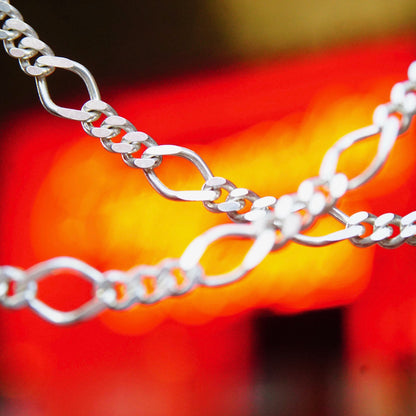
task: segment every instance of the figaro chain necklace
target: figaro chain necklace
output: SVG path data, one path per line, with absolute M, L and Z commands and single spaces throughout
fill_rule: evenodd
M 352 132 L 339 139 L 327 152 L 322 161 L 318 176 L 303 180 L 296 192 L 278 197 L 270 196 L 261 197 L 251 190 L 238 187 L 228 180 L 214 175 L 201 157 L 189 148 L 173 145 L 160 145 L 146 133 L 137 130 L 131 122 L 121 116 L 101 98 L 96 82 L 87 68 L 75 61 L 55 55 L 51 48 L 40 40 L 35 30 L 25 22 L 20 12 L 6 0 L 0 0 L 0 38 L 8 55 L 18 60 L 21 70 L 35 80 L 39 98 L 45 109 L 54 115 L 79 122 L 87 134 L 98 139 L 107 151 L 120 155 L 124 163 L 133 168 L 142 170 L 152 187 L 165 198 L 180 201 L 200 201 L 206 209 L 214 213 L 225 213 L 233 223 L 215 226 L 193 240 L 179 259 L 166 259 L 155 266 L 138 266 L 127 272 L 113 270 L 102 273 L 86 263 L 72 257 L 58 257 L 35 265 L 26 271 L 12 266 L 0 266 L 0 303 L 7 308 L 28 307 L 47 321 L 57 324 L 69 324 L 95 316 L 106 308 L 123 310 L 137 303 L 152 304 L 167 297 L 185 294 L 198 286 L 219 286 L 231 283 L 241 278 L 254 268 L 270 253 L 278 250 L 290 241 L 314 247 L 323 246 L 348 239 L 357 247 L 367 247 L 374 244 L 387 248 L 395 248 L 404 243 L 416 246 L 416 210 L 403 217 L 390 213 L 378 216 L 362 211 L 349 216 L 337 208 L 337 203 L 349 190 L 358 188 L 374 177 L 386 161 L 399 135 L 407 130 L 416 111 L 416 60 L 408 68 L 408 80 L 395 84 L 391 91 L 390 102 L 378 106 L 374 111 L 372 124 Z M 65 312 L 51 307 L 37 297 L 37 282 L 50 275 L 65 271 L 76 273 L 93 284 L 92 298 L 77 309 Z M 238 267 L 223 274 L 207 276 L 199 263 L 208 247 L 218 240 L 231 237 L 251 239 L 253 244 Z M 83 80 L 90 99 L 79 109 L 62 107 L 54 103 L 48 90 L 48 78 L 57 69 L 73 72 Z M 202 175 L 202 185 L 200 190 L 172 190 L 162 182 L 155 170 L 163 161 L 163 156 L 174 156 L 184 158 L 193 164 Z M 378 147 L 367 168 L 352 179 L 337 170 L 338 161 L 343 152 L 355 144 L 378 135 Z M 303 234 L 317 218 L 329 215 L 338 220 L 345 228 L 323 236 L 308 236 Z M 373 230 L 367 236 L 364 224 L 369 224 Z M 150 278 L 153 283 L 150 289 L 143 281 Z M 122 295 L 117 294 L 119 287 L 123 288 Z M 398 227 L 399 232 L 395 233 L 392 226 Z

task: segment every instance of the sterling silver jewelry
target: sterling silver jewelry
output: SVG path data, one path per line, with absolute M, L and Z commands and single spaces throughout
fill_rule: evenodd
M 373 178 L 385 163 L 399 135 L 407 130 L 416 111 L 416 60 L 408 68 L 408 80 L 398 83 L 392 88 L 390 101 L 375 108 L 372 124 L 352 132 L 339 139 L 325 154 L 318 175 L 303 181 L 294 193 L 278 196 L 260 196 L 252 190 L 238 187 L 228 180 L 214 175 L 201 157 L 189 148 L 173 145 L 160 145 L 151 137 L 137 128 L 102 99 L 97 85 L 91 73 L 82 64 L 66 58 L 55 56 L 53 50 L 39 38 L 35 30 L 25 22 L 20 12 L 6 0 L 0 0 L 0 38 L 8 55 L 17 59 L 23 72 L 34 79 L 40 100 L 45 109 L 54 115 L 79 122 L 87 134 L 98 139 L 107 151 L 120 155 L 124 163 L 131 167 L 142 171 L 156 192 L 168 199 L 179 201 L 200 201 L 206 209 L 214 213 L 225 213 L 232 222 L 211 228 L 191 242 L 179 259 L 167 259 L 154 266 L 138 266 L 127 272 L 114 270 L 102 273 L 82 261 L 68 257 L 53 258 L 25 270 L 11 266 L 0 266 L 0 303 L 7 308 L 28 307 L 47 321 L 57 324 L 69 324 L 95 316 L 106 308 L 119 310 L 127 308 L 136 303 L 155 303 L 167 297 L 185 294 L 198 286 L 221 286 L 238 280 L 259 264 L 270 252 L 277 251 L 289 241 L 313 247 L 324 246 L 348 239 L 357 247 L 367 247 L 374 244 L 387 248 L 395 248 L 404 243 L 416 246 L 416 210 L 403 217 L 388 212 L 378 217 L 364 211 L 349 216 L 338 209 L 337 202 L 351 189 L 358 188 Z M 90 300 L 79 308 L 66 312 L 52 308 L 37 297 L 37 281 L 60 271 L 73 271 L 93 284 L 93 292 Z M 208 247 L 216 241 L 227 237 L 248 238 L 253 242 L 240 265 L 235 269 L 219 275 L 207 276 L 199 263 Z M 72 71 L 83 80 L 90 99 L 79 109 L 59 106 L 53 101 L 49 92 L 48 80 L 56 70 Z M 158 176 L 155 170 L 167 155 L 184 158 L 192 163 L 201 174 L 201 189 L 179 190 L 170 189 Z M 349 178 L 337 169 L 339 158 L 343 152 L 357 143 L 378 136 L 378 147 L 367 168 L 355 177 Z M 334 216 L 344 227 L 338 231 L 318 237 L 303 234 L 316 219 L 326 215 Z M 143 279 L 151 277 L 155 287 L 150 291 L 143 283 Z M 120 286 L 126 289 L 120 299 L 115 288 Z M 366 237 L 364 223 L 372 226 L 372 232 Z M 174 272 L 180 272 L 184 279 L 179 283 Z M 219 202 L 221 194 L 226 194 L 226 199 Z M 399 233 L 395 234 L 392 226 L 398 227 Z

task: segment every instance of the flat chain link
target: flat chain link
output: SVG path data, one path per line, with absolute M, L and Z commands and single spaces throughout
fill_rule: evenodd
M 160 145 L 146 133 L 137 130 L 132 123 L 117 113 L 115 109 L 101 99 L 100 92 L 92 74 L 82 65 L 67 58 L 55 56 L 51 48 L 40 40 L 35 30 L 25 22 L 19 11 L 6 0 L 0 0 L 0 19 L 3 23 L 0 33 L 7 54 L 18 60 L 21 69 L 35 80 L 40 101 L 47 111 L 57 116 L 81 122 L 82 127 L 87 134 L 98 139 L 107 151 L 121 155 L 122 160 L 130 167 L 142 169 L 152 187 L 161 195 L 172 200 L 203 202 L 205 208 L 214 213 L 226 213 L 234 223 L 213 227 L 192 241 L 179 259 L 167 259 L 155 266 L 139 266 L 127 272 L 112 270 L 103 273 L 81 261 L 70 257 L 59 257 L 40 263 L 25 271 L 11 266 L 0 266 L 0 304 L 8 308 L 28 307 L 41 317 L 55 324 L 69 324 L 95 316 L 105 309 L 123 310 L 137 303 L 148 304 L 158 302 L 164 298 L 188 293 L 198 286 L 220 286 L 240 279 L 259 264 L 270 252 L 278 250 L 290 241 L 313 247 L 323 246 L 346 240 L 361 248 L 376 244 L 386 248 L 395 248 L 404 243 L 416 246 L 416 210 L 403 217 L 390 213 L 377 216 L 364 211 L 349 216 L 336 208 L 337 201 L 350 190 L 360 187 L 374 177 L 385 163 L 398 137 L 407 130 L 416 111 L 416 60 L 408 68 L 408 80 L 396 84 L 392 89 L 389 102 L 376 108 L 373 115 L 373 124 L 350 133 L 338 140 L 325 154 L 317 177 L 310 178 L 302 182 L 295 193 L 279 196 L 260 196 L 252 190 L 238 187 L 225 178 L 215 176 L 200 156 L 190 149 L 173 145 Z M 48 277 L 70 272 L 92 283 L 91 299 L 72 311 L 63 312 L 48 305 L 38 297 L 38 283 Z M 230 237 L 245 238 L 254 241 L 241 262 L 233 271 L 207 277 L 199 263 L 209 246 L 219 240 Z M 90 99 L 79 109 L 57 106 L 50 96 L 47 79 L 57 69 L 73 72 L 83 80 Z M 162 182 L 155 170 L 167 156 L 184 158 L 196 167 L 204 180 L 199 190 L 173 190 Z M 343 172 L 336 172 L 341 154 L 355 144 L 379 135 L 377 149 L 367 167 L 351 180 Z M 322 236 L 310 236 L 302 233 L 312 225 L 316 218 L 326 214 L 334 216 L 345 228 Z M 365 223 L 373 229 L 368 234 Z M 226 197 L 219 200 L 225 191 Z

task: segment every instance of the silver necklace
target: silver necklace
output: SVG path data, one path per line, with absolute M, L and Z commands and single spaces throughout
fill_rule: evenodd
M 377 216 L 364 211 L 348 215 L 337 208 L 337 203 L 349 190 L 358 188 L 374 177 L 386 161 L 399 135 L 407 130 L 416 111 L 416 60 L 408 68 L 408 80 L 398 83 L 392 88 L 390 102 L 378 106 L 374 111 L 372 124 L 352 132 L 339 139 L 326 153 L 322 161 L 318 176 L 303 180 L 296 192 L 278 197 L 270 196 L 261 197 L 252 190 L 238 187 L 228 180 L 214 175 L 201 157 L 189 148 L 173 145 L 160 145 L 146 133 L 137 130 L 131 122 L 117 114 L 114 108 L 102 100 L 97 84 L 88 69 L 73 60 L 56 56 L 50 47 L 40 40 L 35 30 L 25 22 L 20 12 L 6 0 L 0 0 L 0 19 L 3 25 L 0 32 L 7 54 L 18 60 L 21 70 L 35 80 L 39 98 L 45 109 L 54 115 L 79 122 L 87 134 L 98 139 L 106 150 L 119 155 L 128 166 L 142 171 L 154 189 L 165 198 L 178 201 L 200 201 L 206 209 L 214 213 L 225 213 L 232 222 L 213 227 L 193 240 L 179 259 L 166 259 L 154 266 L 138 266 L 127 272 L 115 270 L 102 273 L 86 263 L 72 257 L 58 257 L 35 265 L 27 270 L 11 266 L 0 266 L 0 303 L 7 308 L 28 307 L 47 321 L 57 324 L 69 324 L 95 316 L 106 308 L 118 310 L 126 309 L 136 303 L 151 304 L 168 297 L 182 295 L 199 286 L 220 286 L 231 283 L 241 278 L 258 265 L 270 252 L 277 251 L 290 241 L 313 247 L 324 246 L 348 239 L 357 247 L 367 247 L 376 244 L 386 248 L 395 248 L 404 243 L 416 246 L 416 210 L 403 217 L 390 213 Z M 92 283 L 94 288 L 91 299 L 79 308 L 66 312 L 52 308 L 37 297 L 37 282 L 51 274 L 66 270 L 73 271 Z M 221 275 L 207 276 L 199 263 L 208 247 L 218 240 L 230 237 L 251 239 L 253 243 L 238 267 Z M 62 107 L 54 103 L 48 90 L 48 79 L 57 69 L 73 72 L 83 80 L 90 99 L 79 109 Z M 165 185 L 154 169 L 163 163 L 163 156 L 181 157 L 192 163 L 201 175 L 201 188 L 196 190 L 174 190 Z M 338 161 L 342 153 L 359 142 L 379 135 L 377 150 L 367 168 L 352 179 L 337 170 Z M 344 226 L 341 230 L 318 237 L 303 234 L 317 218 L 330 215 Z M 143 279 L 151 277 L 155 287 L 150 291 L 145 287 Z M 364 222 L 372 227 L 371 235 L 365 235 Z M 126 290 L 120 299 L 115 288 L 120 286 Z M 398 227 L 399 233 L 394 234 L 392 225 Z M 181 282 L 175 277 L 175 273 L 181 273 Z

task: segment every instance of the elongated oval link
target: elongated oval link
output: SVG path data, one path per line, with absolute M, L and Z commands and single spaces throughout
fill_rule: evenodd
M 253 224 L 224 224 L 210 229 L 206 232 L 193 240 L 188 246 L 182 255 L 179 261 L 180 267 L 187 272 L 192 271 L 198 264 L 208 247 L 214 242 L 227 237 L 237 237 L 250 238 L 255 241 L 245 256 L 241 264 L 231 271 L 222 274 L 202 277 L 200 283 L 206 286 L 220 286 L 228 284 L 241 278 L 261 262 L 274 247 L 276 240 L 276 234 L 274 230 L 269 228 L 260 229 Z
M 93 292 L 93 297 L 81 306 L 69 312 L 64 312 L 51 307 L 36 297 L 37 293 L 37 286 L 36 282 L 47 276 L 60 271 L 71 271 L 78 274 L 95 285 L 103 284 L 104 280 L 103 276 L 98 270 L 79 260 L 68 257 L 58 257 L 38 264 L 27 271 L 27 283 L 29 290 L 26 295 L 27 302 L 30 308 L 43 318 L 48 321 L 56 324 L 63 325 L 83 320 L 95 315 L 104 309 L 105 305 Z
M 356 189 L 374 177 L 385 163 L 389 154 L 391 151 L 400 132 L 400 123 L 398 119 L 392 116 L 386 122 L 381 130 L 379 143 L 376 155 L 366 170 L 354 178 L 349 181 L 348 189 Z
M 144 170 L 145 175 L 155 190 L 166 198 L 174 200 L 193 201 L 214 201 L 219 195 L 218 191 L 208 190 L 176 191 L 169 188 L 161 181 L 152 168 Z M 191 150 L 180 146 L 168 145 L 160 145 L 158 146 L 150 147 L 143 152 L 142 159 L 171 155 L 169 156 L 178 156 L 184 158 L 194 164 L 206 181 L 213 177 L 212 173 L 201 157 Z
M 378 134 L 381 130 L 376 126 L 372 125 L 349 133 L 337 141 L 326 153 L 322 161 L 319 173 L 321 178 L 328 181 L 336 174 L 336 170 L 341 153 L 353 146 L 354 144 L 366 139 L 374 136 Z
M 322 179 L 329 180 L 335 175 L 336 169 L 341 153 L 352 146 L 352 145 L 377 134 L 381 131 L 380 136 L 378 149 L 375 156 L 368 167 L 361 173 L 355 177 L 349 180 L 348 189 L 354 189 L 362 185 L 371 179 L 381 168 L 385 162 L 398 136 L 400 129 L 400 123 L 397 118 L 392 116 L 388 118 L 386 122 L 382 128 L 375 125 L 369 126 L 350 133 L 343 137 L 330 148 L 325 155 L 320 168 L 320 176 Z
M 79 76 L 84 82 L 91 100 L 100 100 L 100 93 L 97 85 L 91 73 L 82 65 L 66 58 L 51 56 L 41 56 L 36 60 L 36 64 L 43 66 L 54 68 L 59 68 L 73 72 Z M 86 121 L 91 118 L 91 114 L 85 111 L 67 108 L 56 105 L 50 96 L 47 83 L 47 79 L 44 77 L 36 77 L 35 80 L 40 100 L 45 109 L 54 115 L 73 120 L 80 121 Z

